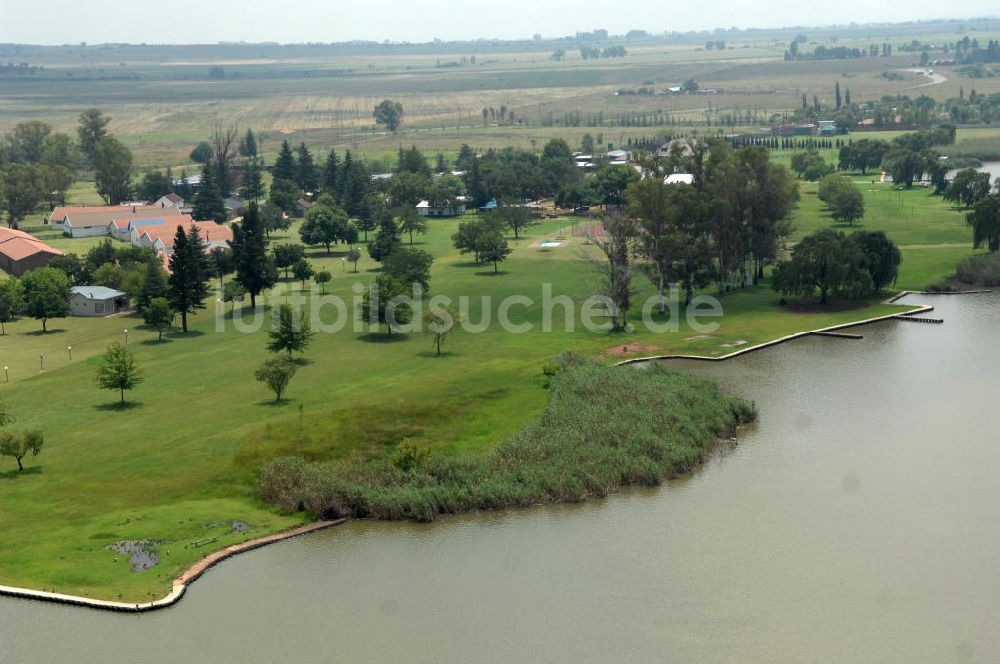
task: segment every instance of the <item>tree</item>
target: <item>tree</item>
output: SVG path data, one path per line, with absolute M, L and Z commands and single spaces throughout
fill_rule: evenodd
M 24 292 L 22 284 L 17 278 L 12 277 L 0 281 L 0 335 L 5 335 L 5 324 L 12 321 L 17 314 L 23 309 L 25 305 Z
M 233 168 L 232 163 L 236 155 L 238 131 L 237 124 L 226 125 L 220 120 L 214 125 L 211 138 L 212 154 L 212 163 L 215 173 L 215 180 L 223 199 L 231 194 L 233 187 Z
M 148 261 L 146 265 L 142 283 L 136 301 L 137 310 L 141 313 L 145 313 L 145 310 L 153 299 L 167 297 L 168 291 L 167 276 L 160 263 L 156 261 Z
M 216 169 L 211 161 L 204 163 L 201 173 L 201 185 L 194 199 L 192 215 L 195 219 L 204 221 L 211 220 L 219 224 L 226 223 L 228 216 L 224 200 L 218 184 Z
M 242 186 L 241 184 L 240 193 L 245 200 L 257 201 L 264 196 L 263 169 L 263 160 L 259 157 L 252 157 L 247 159 L 244 165 Z
M 986 172 L 980 172 L 975 169 L 970 168 L 959 171 L 947 186 L 943 196 L 945 201 L 963 205 L 967 208 L 973 207 L 990 193 L 991 187 L 990 174 Z
M 133 159 L 131 151 L 114 137 L 106 136 L 97 142 L 95 149 L 95 157 L 94 166 L 97 191 L 109 205 L 116 205 L 129 199 L 131 192 L 131 182 Z
M 131 390 L 145 380 L 144 373 L 138 366 L 132 353 L 117 341 L 111 343 L 103 356 L 97 372 L 97 382 L 102 389 L 113 390 L 120 390 L 120 404 L 125 405 L 124 394 L 126 390 Z
M 332 281 L 332 275 L 329 271 L 323 270 L 316 273 L 314 277 L 314 281 L 321 286 L 321 293 L 325 295 L 326 284 Z
M 373 115 L 377 124 L 385 125 L 391 133 L 395 133 L 401 124 L 404 111 L 402 104 L 386 99 L 376 106 Z
M 0 171 L 0 190 L 3 204 L 7 212 L 7 222 L 10 227 L 16 229 L 20 221 L 33 212 L 45 198 L 46 190 L 46 183 L 42 169 L 34 165 L 13 163 L 5 166 Z
M 437 356 L 441 356 L 443 343 L 455 332 L 456 322 L 461 317 L 458 312 L 450 308 L 433 306 L 425 311 L 422 318 L 424 333 L 431 335 Z
M 871 277 L 865 266 L 865 256 L 858 245 L 843 233 L 830 229 L 823 229 L 805 237 L 792 251 L 791 259 L 778 264 L 775 269 L 772 284 L 774 290 L 787 295 L 812 296 L 818 289 L 820 293 L 820 304 L 827 304 L 829 295 L 852 298 L 864 297 L 874 291 Z
M 288 213 L 294 210 L 301 195 L 294 181 L 276 178 L 272 181 L 269 193 L 268 204 L 284 213 Z
M 189 153 L 189 159 L 193 162 L 202 165 L 208 164 L 212 160 L 214 152 L 212 145 L 206 141 L 202 141 Z
M 410 206 L 405 206 L 400 211 L 398 221 L 398 227 L 401 232 L 408 233 L 409 237 L 409 243 L 412 247 L 414 241 L 413 238 L 414 233 L 425 234 L 428 229 L 428 224 L 425 218 L 414 208 Z
M 353 264 L 354 272 L 357 273 L 358 271 L 357 264 L 361 257 L 360 251 L 356 247 L 351 247 L 346 255 L 346 259 Z
M 158 341 L 162 341 L 162 336 L 164 329 L 168 328 L 172 323 L 175 315 L 168 300 L 164 297 L 154 297 L 147 305 L 143 314 L 144 322 L 158 331 Z
M 880 292 L 885 287 L 895 283 L 898 275 L 898 268 L 902 261 L 901 253 L 897 246 L 882 231 L 872 232 L 860 232 L 852 233 L 851 238 L 858 246 L 864 255 L 866 268 L 872 280 L 872 284 L 875 292 Z
M 252 308 L 256 309 L 256 297 L 267 288 L 272 288 L 277 282 L 277 267 L 267 251 L 268 242 L 264 225 L 257 203 L 252 200 L 241 223 L 234 225 L 232 249 L 236 273 L 235 279 L 250 295 Z
M 383 266 L 384 273 L 390 276 L 396 281 L 408 288 L 415 284 L 420 284 L 426 294 L 429 290 L 430 270 L 433 263 L 433 258 L 431 254 L 423 250 L 406 247 L 402 247 L 392 252 L 384 261 Z
M 47 138 L 51 135 L 52 127 L 46 123 L 36 120 L 18 123 L 9 135 L 12 151 L 16 160 L 23 163 L 36 164 L 41 161 Z
M 237 301 L 242 302 L 246 294 L 246 289 L 238 282 L 233 280 L 228 282 L 227 282 L 223 288 L 223 294 L 222 301 L 225 303 L 231 303 L 231 314 L 233 311 Z
M 240 155 L 248 159 L 253 159 L 258 157 L 258 147 L 256 138 L 252 129 L 248 128 L 244 137 L 240 142 L 238 150 Z
M 38 431 L 27 431 L 16 434 L 8 433 L 0 434 L 0 457 L 11 457 L 16 460 L 19 472 L 24 471 L 23 460 L 29 453 L 33 456 L 38 456 L 43 446 L 44 439 L 42 433 Z
M 404 298 L 407 294 L 407 287 L 387 274 L 380 274 L 375 279 L 368 291 L 364 294 L 359 310 L 359 315 L 362 321 L 386 326 L 390 337 L 394 326 L 409 324 L 412 320 L 413 310 L 409 303 L 396 298 Z
M 297 157 L 295 175 L 296 175 L 295 182 L 302 191 L 315 193 L 319 187 L 319 173 L 311 153 L 303 141 L 296 149 Z
M 279 154 L 272 169 L 273 180 L 285 180 L 295 182 L 297 173 L 297 169 L 294 156 L 291 148 L 287 140 L 282 142 Z
M 77 132 L 81 151 L 93 166 L 98 158 L 97 145 L 107 134 L 107 126 L 112 119 L 98 109 L 92 108 L 86 110 L 79 116 Z
M 168 299 L 176 312 L 180 313 L 182 322 L 182 332 L 188 332 L 187 315 L 205 307 L 204 302 L 209 293 L 207 284 L 208 276 L 208 267 L 203 242 L 197 227 L 192 227 L 188 234 L 183 226 L 179 226 L 175 235 L 173 250 L 169 260 L 170 274 L 168 279 L 169 291 Z
M 975 206 L 973 210 L 966 215 L 967 222 L 973 229 L 973 247 L 977 249 L 983 246 L 987 246 L 990 252 L 1000 251 L 1000 193 L 992 193 L 980 200 Z
M 921 175 L 924 171 L 925 161 L 918 152 L 895 144 L 883 156 L 882 169 L 889 173 L 895 186 L 902 186 L 908 189 L 912 187 L 913 180 Z
M 520 238 L 520 233 L 535 222 L 530 209 L 522 205 L 509 201 L 502 201 L 501 203 L 493 213 L 508 227 L 513 231 L 516 239 Z
M 602 236 L 595 235 L 590 239 L 600 252 L 600 257 L 584 254 L 585 258 L 593 267 L 601 279 L 602 290 L 601 294 L 606 298 L 609 306 L 608 314 L 611 319 L 613 331 L 624 331 L 628 325 L 628 316 L 634 291 L 632 284 L 634 272 L 631 261 L 638 239 L 638 231 L 635 223 L 625 215 L 617 214 L 604 217 L 603 226 L 606 233 Z
M 69 299 L 70 283 L 68 277 L 59 270 L 52 268 L 40 268 L 26 273 L 20 280 L 24 292 L 25 312 L 30 317 L 41 320 L 43 333 L 47 333 L 47 320 L 54 318 L 64 318 L 69 312 Z
M 314 276 L 315 270 L 309 262 L 303 258 L 300 258 L 292 267 L 293 276 L 302 283 L 302 288 L 304 291 L 307 280 Z
M 819 199 L 827 205 L 833 219 L 840 222 L 847 222 L 852 225 L 854 221 L 863 217 L 865 208 L 863 195 L 848 176 L 830 174 L 822 178 L 819 183 L 818 194 Z
M 480 237 L 477 243 L 477 252 L 482 262 L 492 262 L 494 266 L 494 274 L 498 274 L 498 264 L 505 261 L 512 251 L 505 237 L 499 231 L 495 231 L 484 234 Z
M 293 362 L 286 358 L 270 358 L 264 362 L 262 366 L 257 369 L 254 374 L 257 381 L 266 384 L 275 394 L 275 403 L 280 402 L 283 394 L 290 381 L 297 371 L 297 365 Z
M 150 202 L 155 201 L 161 197 L 174 192 L 172 178 L 163 172 L 155 171 L 151 171 L 146 173 L 136 190 L 136 192 L 141 199 Z
M 273 255 L 273 262 L 278 269 L 283 270 L 285 279 L 289 279 L 289 271 L 294 264 L 304 257 L 305 248 L 300 244 L 285 243 L 274 246 L 272 251 Z
M 335 243 L 349 239 L 349 221 L 346 213 L 342 210 L 318 203 L 310 208 L 305 221 L 299 230 L 300 237 L 303 243 L 309 245 L 322 244 L 325 248 L 328 255 L 331 251 L 331 246 Z
M 374 239 L 368 245 L 368 250 L 369 254 L 373 260 L 381 262 L 400 246 L 399 235 L 399 230 L 396 221 L 393 216 L 388 210 L 382 209 L 377 213 L 378 221 L 378 230 Z
M 269 334 L 270 341 L 267 345 L 268 350 L 272 352 L 286 351 L 290 359 L 293 352 L 304 353 L 311 342 L 313 335 L 308 317 L 305 312 L 301 312 L 296 316 L 291 305 L 282 303 L 274 314 Z

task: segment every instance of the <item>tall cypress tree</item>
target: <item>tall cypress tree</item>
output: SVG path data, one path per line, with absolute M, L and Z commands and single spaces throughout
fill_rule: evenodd
M 224 201 L 216 180 L 216 172 L 211 162 L 207 162 L 202 168 L 200 188 L 194 199 L 193 214 L 196 220 L 204 221 L 211 220 L 221 224 L 227 220 L 227 214 Z
M 268 242 L 262 218 L 256 202 L 251 202 L 242 223 L 234 225 L 233 256 L 236 269 L 236 280 L 250 296 L 252 309 L 256 307 L 256 296 L 265 289 L 273 287 L 277 282 L 278 272 L 273 260 L 266 250 Z
M 304 143 L 301 143 L 296 150 L 297 155 L 296 170 L 296 182 L 302 191 L 307 192 L 316 193 L 319 185 L 319 181 L 317 169 L 313 158 L 310 152 Z
M 188 332 L 187 315 L 199 309 L 205 308 L 204 300 L 210 294 L 207 283 L 209 272 L 204 243 L 197 228 L 193 226 L 188 234 L 183 226 L 179 226 L 174 241 L 173 251 L 169 260 L 171 274 L 168 280 L 169 288 L 169 299 L 174 310 L 181 314 L 183 331 Z
M 838 80 L 835 85 L 835 102 L 836 110 L 840 110 L 842 103 L 841 88 Z
M 272 170 L 273 178 L 276 180 L 281 179 L 296 182 L 296 166 L 295 159 L 290 146 L 287 141 L 283 141 L 280 151 Z
M 329 193 L 336 197 L 338 190 L 338 184 L 340 173 L 340 165 L 339 158 L 335 149 L 332 149 L 325 163 L 323 172 L 322 187 L 324 193 Z

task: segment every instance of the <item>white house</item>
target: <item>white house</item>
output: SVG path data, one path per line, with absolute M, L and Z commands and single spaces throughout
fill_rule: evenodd
M 464 201 L 457 201 L 453 206 L 447 207 L 432 207 L 428 200 L 423 200 L 415 206 L 420 216 L 427 217 L 453 217 L 463 215 L 467 209 Z
M 73 316 L 93 317 L 98 316 L 106 316 L 127 310 L 129 306 L 128 297 L 126 293 L 109 288 L 98 286 L 76 286 L 71 288 L 70 301 L 70 308 Z

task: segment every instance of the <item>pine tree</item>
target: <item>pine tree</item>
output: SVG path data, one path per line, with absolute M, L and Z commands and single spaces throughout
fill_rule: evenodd
M 175 236 L 173 250 L 169 260 L 171 274 L 168 280 L 170 302 L 175 311 L 181 314 L 183 332 L 188 332 L 187 315 L 199 309 L 205 308 L 204 300 L 209 294 L 207 283 L 209 272 L 204 243 L 197 228 L 193 226 L 188 234 L 181 225 Z
M 330 153 L 325 163 L 323 172 L 322 185 L 322 189 L 324 193 L 329 193 L 336 197 L 338 190 L 338 184 L 340 172 L 340 165 L 339 158 L 334 148 Z
M 279 154 L 272 170 L 273 178 L 276 180 L 281 179 L 295 182 L 297 169 L 294 156 L 290 147 L 287 141 L 283 141 Z
M 851 94 L 850 89 L 846 87 L 845 94 L 845 102 L 848 107 L 852 107 Z
M 319 181 L 318 174 L 314 160 L 310 152 L 304 143 L 301 143 L 296 150 L 297 156 L 295 181 L 302 191 L 307 192 L 315 193 L 319 185 Z
M 196 220 L 203 221 L 211 220 L 221 224 L 227 220 L 227 214 L 224 201 L 215 178 L 215 171 L 212 163 L 208 162 L 202 168 L 200 188 L 194 199 L 193 214 Z
M 262 160 L 258 157 L 249 157 L 245 163 L 243 183 L 241 187 L 241 194 L 245 200 L 256 201 L 263 197 L 264 193 Z
M 262 219 L 256 202 L 251 202 L 242 222 L 234 226 L 233 249 L 233 257 L 236 268 L 236 280 L 250 296 L 252 309 L 256 307 L 256 296 L 265 289 L 273 287 L 277 281 L 278 273 L 274 263 L 267 251 L 267 239 Z
M 841 90 L 839 81 L 837 81 L 835 85 L 835 104 L 836 110 L 840 110 L 842 105 L 842 101 Z

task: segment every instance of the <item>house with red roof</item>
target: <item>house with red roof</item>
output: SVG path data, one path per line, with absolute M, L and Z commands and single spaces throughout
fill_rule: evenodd
M 47 266 L 49 261 L 56 256 L 61 256 L 65 253 L 42 242 L 33 236 L 25 232 L 6 228 L 0 228 L 0 269 L 14 276 L 20 276 L 31 270 Z

